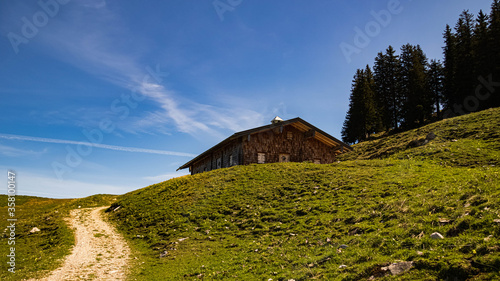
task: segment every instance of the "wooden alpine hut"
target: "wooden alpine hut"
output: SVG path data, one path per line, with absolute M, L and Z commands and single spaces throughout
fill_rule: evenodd
M 334 163 L 337 155 L 353 150 L 350 146 L 344 143 L 300 118 L 296 118 L 285 121 L 277 116 L 272 120 L 270 125 L 263 126 L 248 130 L 236 133 L 196 157 L 178 168 L 178 170 L 189 168 L 190 174 L 195 174 L 216 169 L 229 167 L 237 165 L 259 164 L 281 162 L 303 162 L 308 161 L 319 164 L 323 164 Z

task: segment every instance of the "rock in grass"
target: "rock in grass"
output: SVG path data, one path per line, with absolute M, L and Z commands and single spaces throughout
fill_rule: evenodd
M 413 262 L 397 262 L 399 263 L 394 263 L 386 267 L 384 267 L 380 268 L 384 271 L 390 271 L 392 275 L 399 275 L 404 273 L 410 270 L 413 266 Z
M 341 265 L 340 264 L 339 269 L 347 268 L 347 266 L 345 265 Z
M 348 248 L 348 246 L 344 244 L 343 244 L 339 246 L 339 248 L 344 249 Z
M 40 228 L 34 227 L 29 231 L 31 234 L 38 232 L 42 231 L 39 229 Z
M 432 239 L 444 239 L 443 235 L 437 232 L 432 233 L 430 236 Z
M 443 224 L 442 225 L 450 223 L 450 220 L 445 218 L 439 218 L 439 224 Z
M 165 252 L 160 253 L 160 258 L 163 258 L 167 256 L 168 255 L 168 251 L 163 251 Z
M 426 140 L 431 141 L 435 139 L 436 137 L 435 133 L 431 132 L 426 136 Z
M 413 140 L 409 142 L 407 146 L 411 148 L 418 147 L 422 145 L 424 140 L 422 139 L 420 140 Z

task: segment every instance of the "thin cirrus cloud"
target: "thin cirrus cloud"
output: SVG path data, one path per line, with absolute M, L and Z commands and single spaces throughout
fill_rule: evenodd
M 47 149 L 40 151 L 24 150 L 4 145 L 0 144 L 0 155 L 2 155 L 10 157 L 31 156 L 38 156 L 43 154 L 47 152 Z
M 104 190 L 109 194 L 122 194 L 134 190 L 134 186 L 122 186 L 98 183 L 91 183 L 74 180 L 70 180 L 60 181 L 56 179 L 33 173 L 25 172 L 19 180 L 19 193 L 25 195 L 29 195 L 56 198 L 78 198 L 100 193 Z M 73 192 L 68 192 L 68 186 L 72 187 Z
M 131 53 L 124 49 L 116 48 L 116 38 L 129 38 L 126 28 L 119 28 L 120 16 L 104 6 L 100 10 L 92 24 L 88 24 L 89 13 L 85 15 L 86 22 L 79 22 L 79 17 L 73 16 L 71 20 L 61 21 L 54 19 L 50 32 L 44 32 L 42 41 L 48 51 L 57 53 L 57 59 L 66 61 L 85 71 L 130 91 L 134 91 L 155 102 L 159 108 L 152 115 L 146 113 L 144 118 L 148 118 L 147 123 L 152 131 L 165 126 L 174 125 L 175 130 L 197 137 L 209 135 L 218 138 L 224 137 L 218 130 L 223 129 L 236 130 L 253 126 L 256 120 L 261 120 L 261 115 L 255 111 L 249 110 L 242 111 L 250 116 L 243 116 L 238 108 L 230 109 L 200 104 L 189 99 L 186 95 L 167 88 L 163 84 L 163 76 L 151 72 L 151 67 L 138 62 L 142 54 L 146 54 L 148 50 L 139 44 L 130 47 L 135 50 Z M 157 68 L 166 69 L 169 67 L 157 64 Z M 71 13 L 79 14 L 83 12 L 74 9 Z M 138 132 L 144 132 L 144 127 L 138 127 Z M 127 121 L 132 124 L 138 120 L 130 119 Z M 167 118 L 150 118 L 153 116 L 163 116 Z M 136 41 L 140 43 L 140 34 L 138 37 Z M 227 122 L 228 119 L 233 119 L 231 123 Z M 131 127 L 127 126 L 130 132 Z
M 59 144 L 81 145 L 110 150 L 138 153 L 143 153 L 165 155 L 185 157 L 193 157 L 197 155 L 187 153 L 179 152 L 162 150 L 158 150 L 141 148 L 131 147 L 118 146 L 95 143 L 86 142 L 82 141 L 76 141 L 59 139 L 45 138 L 29 136 L 16 135 L 4 134 L 0 134 L 1 139 L 13 140 L 28 141 Z M 4 147 L 0 146 L 0 152 L 14 154 L 15 157 L 16 152 L 21 150 L 16 149 L 16 151 L 8 150 L 4 151 Z

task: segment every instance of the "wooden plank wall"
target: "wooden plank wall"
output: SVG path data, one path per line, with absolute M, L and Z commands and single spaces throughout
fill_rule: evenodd
M 303 132 L 290 125 L 282 127 L 278 125 L 272 130 L 253 134 L 249 137 L 242 137 L 243 145 L 243 164 L 248 164 L 257 163 L 257 157 L 258 153 L 266 153 L 266 163 L 270 163 L 279 162 L 279 154 L 290 154 L 290 162 L 300 162 L 309 161 L 314 162 L 318 160 L 322 163 L 333 163 L 336 159 L 335 154 L 332 148 L 312 137 L 312 132 Z M 290 133 L 291 131 L 291 139 L 289 139 Z
M 221 158 L 221 168 L 225 168 L 230 166 L 230 155 L 234 156 L 232 165 L 245 165 L 257 163 L 258 153 L 265 153 L 266 163 L 272 163 L 279 162 L 279 158 L 280 154 L 288 154 L 291 162 L 302 162 L 307 161 L 314 162 L 318 162 L 322 164 L 333 163 L 336 159 L 336 155 L 333 149 L 327 145 L 314 138 L 314 131 L 303 132 L 291 125 L 281 126 L 278 124 L 271 130 L 253 134 L 236 139 L 223 146 L 215 150 L 204 158 L 194 163 L 191 170 L 192 174 L 200 173 L 206 171 L 217 169 L 217 160 Z
M 217 161 L 220 157 L 221 161 L 221 168 L 225 168 L 230 166 L 230 156 L 233 155 L 233 161 L 232 165 L 240 165 L 243 161 L 243 155 L 241 139 L 237 139 L 230 142 L 224 146 L 220 148 L 213 151 L 213 152 L 202 159 L 194 163 L 191 170 L 191 174 L 195 174 L 216 169 L 217 169 Z

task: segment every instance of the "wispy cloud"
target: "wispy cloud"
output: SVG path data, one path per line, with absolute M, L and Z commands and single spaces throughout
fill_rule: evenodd
M 190 134 L 195 134 L 202 132 L 217 136 L 218 132 L 208 126 L 208 125 L 193 118 L 189 115 L 196 114 L 196 112 L 191 112 L 180 107 L 173 97 L 174 93 L 168 90 L 163 86 L 156 83 L 141 82 L 139 90 L 142 94 L 157 102 L 164 111 L 164 114 L 174 121 L 178 129 L 182 132 Z
M 108 194 L 123 194 L 138 188 L 137 187 L 97 183 L 85 182 L 77 180 L 71 180 L 59 181 L 58 179 L 32 173 L 18 173 L 19 179 L 19 187 L 17 191 L 19 195 L 29 195 L 56 198 L 76 198 L 88 196 L 95 194 L 107 193 Z
M 247 123 L 248 119 L 253 120 L 260 114 L 249 110 L 244 111 L 237 108 L 231 110 L 197 103 L 187 98 L 190 94 L 180 93 L 166 87 L 164 82 L 145 78 L 153 78 L 145 65 L 141 61 L 141 57 L 148 53 L 148 48 L 142 45 L 141 34 L 131 34 L 118 15 L 101 2 L 102 1 L 87 1 L 83 4 L 73 3 L 75 7 L 68 13 L 75 13 L 74 17 L 67 17 L 64 22 L 55 20 L 51 27 L 51 32 L 44 33 L 42 40 L 50 52 L 57 50 L 57 58 L 68 62 L 84 70 L 130 91 L 136 91 L 156 103 L 158 110 L 143 115 L 152 130 L 165 126 L 174 126 L 175 130 L 195 136 L 209 136 L 221 138 L 220 129 L 227 129 L 234 130 L 239 129 L 242 123 Z M 96 12 L 87 11 L 90 2 L 100 7 Z M 127 122 L 134 123 L 138 120 L 130 118 Z M 144 131 L 146 127 L 139 127 L 138 131 Z M 131 41 L 127 39 L 132 37 L 137 40 Z M 131 131 L 130 127 L 122 130 Z M 160 66 L 166 70 L 168 66 Z M 243 113 L 251 115 L 245 117 Z
M 153 154 L 166 155 L 188 157 L 193 157 L 197 155 L 187 153 L 170 151 L 149 149 L 132 147 L 117 146 L 95 143 L 80 141 L 65 140 L 61 139 L 44 138 L 29 136 L 16 135 L 4 134 L 0 134 L 0 139 L 15 140 L 28 141 L 48 143 L 77 145 L 90 146 L 98 148 L 118 151 L 138 153 L 146 153 Z
M 19 149 L 14 147 L 4 145 L 0 144 L 0 154 L 6 156 L 10 157 L 29 156 L 38 156 L 43 154 L 47 152 L 47 149 L 46 149 L 42 151 L 36 151 Z
M 90 8 L 98 9 L 106 7 L 106 1 L 104 0 L 86 0 L 82 1 L 80 0 L 83 6 Z

